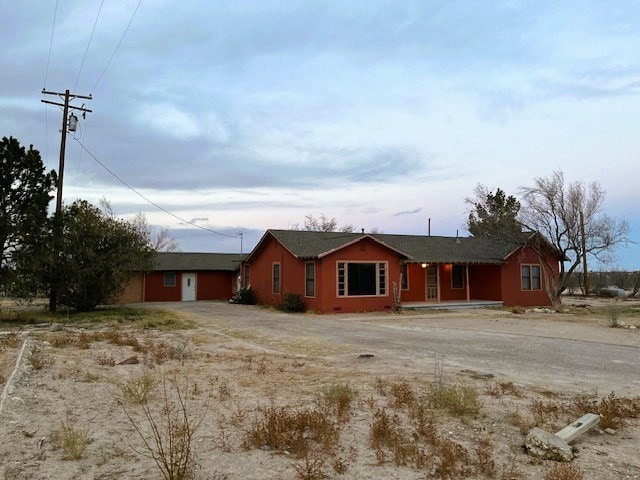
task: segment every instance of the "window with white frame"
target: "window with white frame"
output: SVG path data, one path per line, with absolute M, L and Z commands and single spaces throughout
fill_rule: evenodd
M 387 295 L 387 262 L 337 262 L 337 293 L 339 297 L 348 296 L 383 296 Z
M 541 290 L 541 269 L 540 265 L 521 265 L 521 286 L 522 290 Z
M 315 297 L 315 262 L 305 262 L 305 297 Z

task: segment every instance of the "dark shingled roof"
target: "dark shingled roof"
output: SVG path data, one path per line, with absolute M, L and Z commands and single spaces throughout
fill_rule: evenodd
M 404 255 L 408 262 L 503 264 L 509 255 L 518 248 L 521 244 L 494 239 L 471 237 L 448 237 L 409 235 L 373 234 L 284 230 L 268 230 L 265 236 L 271 234 L 288 250 L 295 256 L 299 258 L 318 258 L 365 237 L 371 238 Z
M 239 269 L 240 263 L 240 254 L 218 253 L 194 253 L 172 252 L 156 252 L 154 260 L 154 271 L 208 271 L 212 270 L 225 271 L 235 271 Z

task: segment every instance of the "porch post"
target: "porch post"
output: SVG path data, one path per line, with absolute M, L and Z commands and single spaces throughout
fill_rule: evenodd
M 468 304 L 470 301 L 470 294 L 469 275 L 469 268 L 468 264 L 465 264 L 465 272 L 466 278 L 465 282 L 466 286 L 466 298 Z

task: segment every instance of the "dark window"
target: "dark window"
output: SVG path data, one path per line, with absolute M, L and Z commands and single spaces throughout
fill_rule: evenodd
M 521 265 L 521 284 L 522 290 L 541 290 L 541 270 L 539 265 Z
M 305 265 L 305 296 L 310 297 L 315 297 L 315 262 L 307 262 Z
M 463 289 L 465 285 L 464 281 L 465 279 L 465 265 L 452 265 L 452 276 L 451 281 L 452 289 Z
M 272 293 L 277 294 L 281 293 L 280 292 L 280 264 L 277 263 L 273 264 L 272 289 Z
M 406 264 L 401 264 L 400 266 L 401 280 L 401 289 L 406 290 L 408 289 L 408 265 Z
M 367 296 L 386 295 L 387 289 L 387 265 L 383 262 L 376 263 L 358 262 L 339 262 L 337 266 L 338 296 Z
M 248 288 L 250 284 L 250 266 L 248 265 L 244 265 L 244 281 L 243 286 L 244 288 Z
M 174 272 L 165 272 L 164 275 L 164 287 L 175 287 L 176 285 L 176 273 Z

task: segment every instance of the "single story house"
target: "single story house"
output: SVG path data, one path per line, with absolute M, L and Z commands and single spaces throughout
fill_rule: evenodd
M 393 286 L 400 286 L 401 302 L 429 303 L 490 301 L 507 306 L 535 306 L 552 304 L 546 292 L 547 280 L 540 259 L 532 247 L 525 242 L 517 243 L 496 239 L 473 237 L 452 237 L 283 230 L 268 230 L 245 260 L 242 267 L 243 285 L 250 285 L 255 292 L 259 303 L 267 305 L 278 305 L 286 293 L 302 294 L 308 308 L 321 313 L 392 310 L 394 303 Z M 548 243 L 546 263 L 552 266 L 552 275 L 557 278 L 562 257 Z
M 155 254 L 153 270 L 148 273 L 139 273 L 134 276 L 118 299 L 116 303 L 210 300 L 227 300 L 235 293 L 241 258 L 240 254 L 209 253 L 159 252 Z

